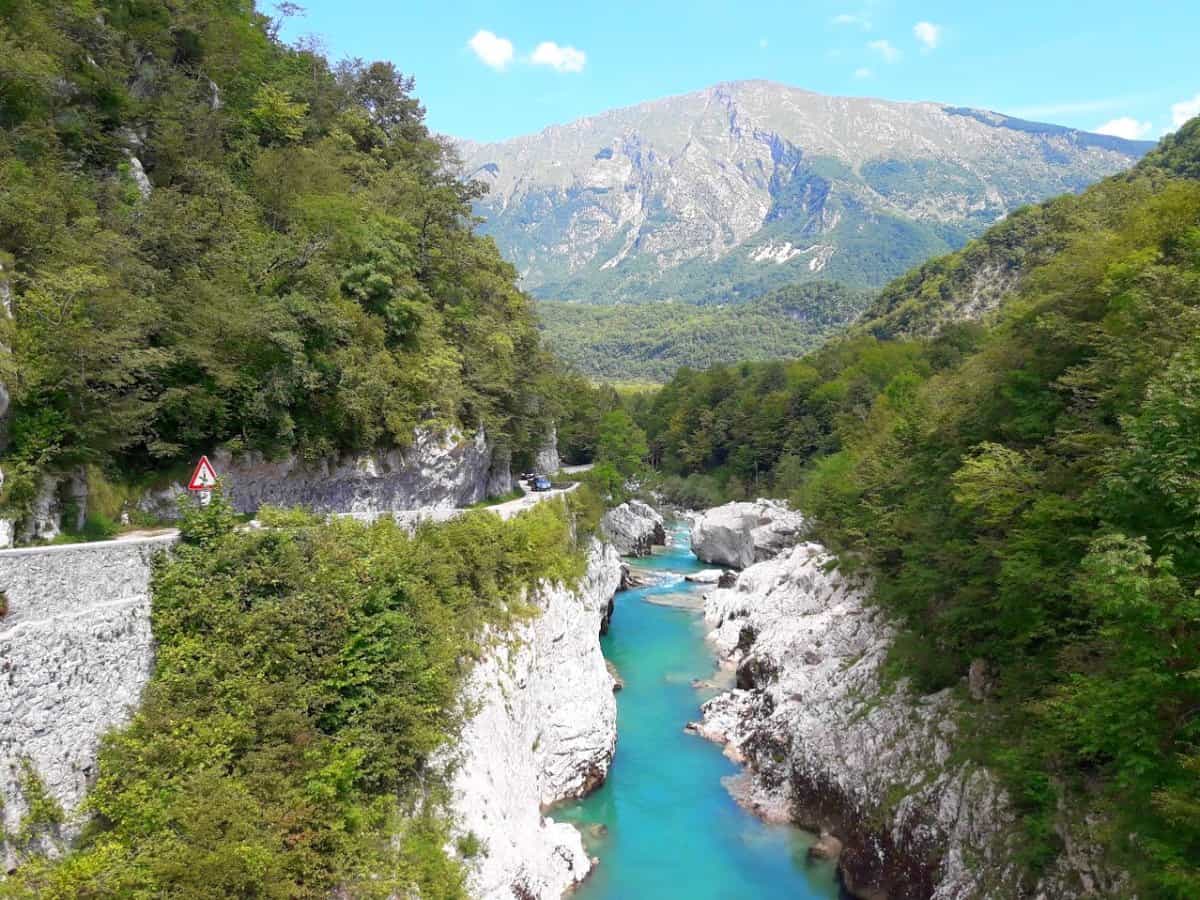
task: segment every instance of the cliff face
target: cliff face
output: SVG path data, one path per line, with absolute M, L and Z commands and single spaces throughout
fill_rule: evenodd
M 319 513 L 350 514 L 363 519 L 398 510 L 451 509 L 510 492 L 513 486 L 507 460 L 480 429 L 470 440 L 454 430 L 446 433 L 416 432 L 411 447 L 341 458 L 329 458 L 309 463 L 293 457 L 271 462 L 254 455 L 235 458 L 221 450 L 211 457 L 219 475 L 223 478 L 231 503 L 239 512 L 252 514 L 265 504 L 283 507 L 301 505 Z M 175 499 L 183 487 L 177 485 L 145 498 L 140 505 L 145 512 L 167 519 L 176 516 Z
M 861 898 L 960 900 L 1024 896 L 1050 898 L 1122 896 L 1123 879 L 1105 865 L 1087 834 L 1099 824 L 1073 821 L 1065 813 L 1058 825 L 1065 850 L 1035 885 L 1019 864 L 1021 841 L 1018 818 L 1002 788 L 985 768 L 955 760 L 957 696 L 951 690 L 920 697 L 903 682 L 885 691 L 879 674 L 895 632 L 882 613 L 866 603 L 867 591 L 826 567 L 833 561 L 820 545 L 807 543 L 744 570 L 733 587 L 715 590 L 706 597 L 706 620 L 713 628 L 710 636 L 722 660 L 737 669 L 737 689 L 708 701 L 694 730 L 725 745 L 727 754 L 746 765 L 749 773 L 732 785 L 738 799 L 757 813 L 835 836 L 843 846 L 839 864 L 847 888 Z
M 600 629 L 620 580 L 620 560 L 613 547 L 594 541 L 589 549 L 587 574 L 577 591 L 558 585 L 543 585 L 532 597 L 541 615 L 507 635 L 498 635 L 490 652 L 474 668 L 464 699 L 476 711 L 464 728 L 456 755 L 452 807 L 459 836 L 472 834 L 482 842 L 482 851 L 468 861 L 471 896 L 479 898 L 557 898 L 589 874 L 592 864 L 584 850 L 580 833 L 570 824 L 555 822 L 543 812 L 556 802 L 581 796 L 600 784 L 607 775 L 616 744 L 616 708 L 612 682 L 598 644 Z

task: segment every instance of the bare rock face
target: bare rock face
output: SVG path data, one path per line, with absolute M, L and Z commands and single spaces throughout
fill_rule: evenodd
M 605 779 L 616 745 L 615 683 L 601 652 L 598 638 L 601 621 L 620 582 L 620 560 L 613 547 L 594 541 L 589 549 L 587 574 L 577 591 L 558 584 L 543 584 L 532 597 L 541 615 L 506 635 L 494 635 L 496 643 L 472 673 L 465 693 L 469 706 L 477 710 L 462 731 L 452 789 L 456 836 L 475 835 L 484 850 L 466 861 L 472 898 L 559 898 L 592 870 L 578 830 L 543 813 L 553 804 L 589 793 Z
M 154 556 L 173 542 L 170 537 L 117 543 L 56 546 L 9 551 L 0 555 L 0 585 L 8 599 L 8 612 L 0 621 L 0 823 L 0 832 L 15 833 L 26 807 L 19 780 L 21 762 L 27 761 L 68 816 L 62 837 L 70 838 L 82 823 L 76 812 L 91 783 L 101 734 L 129 718 L 151 673 L 153 656 L 150 611 L 149 583 Z M 5 858 L 12 864 L 11 850 L 0 843 Z
M 490 190 L 476 205 L 488 233 L 517 267 L 525 287 L 539 297 L 608 300 L 719 297 L 731 279 L 751 292 L 806 279 L 884 283 L 938 250 L 957 246 L 1022 205 L 1067 192 L 1128 167 L 1152 145 L 1018 120 L 989 111 L 928 103 L 891 102 L 873 98 L 827 96 L 768 81 L 738 81 L 599 114 L 494 144 L 459 143 L 467 177 L 486 183 Z M 872 272 L 863 273 L 864 248 L 888 247 L 888 260 Z
M 957 738 L 954 692 L 918 695 L 903 682 L 884 692 L 879 672 L 896 633 L 882 612 L 867 603 L 868 585 L 852 583 L 828 565 L 833 560 L 821 545 L 805 542 L 776 557 L 744 569 L 733 587 L 714 590 L 706 596 L 705 616 L 712 629 L 710 637 L 725 665 L 736 667 L 738 688 L 709 700 L 693 730 L 726 746 L 726 755 L 747 765 L 752 783 L 739 786 L 734 795 L 749 808 L 774 817 L 783 806 L 787 819 L 840 843 L 839 866 L 845 886 L 856 897 L 895 900 L 965 900 L 1020 896 L 1058 898 L 1129 896 L 1122 874 L 1109 869 L 1097 848 L 1098 823 L 1072 821 L 1065 813 L 1058 826 L 1065 850 L 1032 889 L 1019 862 L 1022 838 L 1018 816 L 994 776 L 986 769 L 951 758 Z M 834 853 L 834 841 L 824 839 L 822 852 Z
M 743 568 L 772 557 L 797 542 L 805 522 L 801 514 L 790 510 L 784 501 L 760 499 L 754 502 L 734 502 L 708 510 L 694 520 L 691 535 L 693 552 L 703 561 L 714 564 Z
M 4 382 L 0 380 L 0 453 L 7 449 L 8 441 L 8 423 L 10 404 L 10 394 Z M 3 263 L 0 261 L 0 319 L 10 319 L 12 302 L 11 289 Z M 8 519 L 0 518 L 0 549 L 12 547 L 15 537 L 15 523 Z M 0 354 L 8 354 L 11 350 L 0 342 Z M 4 487 L 4 470 L 0 467 L 0 488 Z
M 293 456 L 269 462 L 256 453 L 236 458 L 221 450 L 211 455 L 219 476 L 223 477 L 232 505 L 240 512 L 253 514 L 264 504 L 285 507 L 300 505 L 319 513 L 349 514 L 364 519 L 400 510 L 445 510 L 469 505 L 491 496 L 499 496 L 513 489 L 507 454 L 497 449 L 481 430 L 470 440 L 454 430 L 443 433 L 418 431 L 410 448 L 307 463 Z M 156 517 L 169 520 L 177 517 L 176 499 L 183 489 L 175 485 L 143 499 L 139 507 Z
M 654 509 L 641 501 L 632 500 L 606 512 L 602 518 L 600 527 L 605 539 L 613 544 L 621 555 L 642 557 L 651 555 L 652 547 L 665 545 L 666 537 L 663 517 Z
M 535 472 L 541 474 L 551 474 L 559 471 L 562 464 L 558 452 L 556 427 L 551 427 L 542 446 L 537 452 L 533 463 Z

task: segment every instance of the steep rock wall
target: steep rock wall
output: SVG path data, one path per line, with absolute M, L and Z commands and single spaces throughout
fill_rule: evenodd
M 349 514 L 365 518 L 399 510 L 456 508 L 509 492 L 513 488 L 507 455 L 500 453 L 481 429 L 470 439 L 455 431 L 439 434 L 418 431 L 410 448 L 305 462 L 293 456 L 271 462 L 254 453 L 235 458 L 223 450 L 213 454 L 213 462 L 237 511 L 252 514 L 265 504 L 283 507 L 302 505 L 318 513 Z M 183 487 L 176 485 L 147 497 L 140 504 L 142 510 L 165 520 L 177 516 L 175 500 Z
M 1067 898 L 1128 896 L 1122 877 L 1106 866 L 1089 834 L 1099 823 L 1073 821 L 1064 813 L 1058 825 L 1064 851 L 1036 884 L 1030 882 L 1019 863 L 1022 840 L 1017 815 L 1002 788 L 988 770 L 955 760 L 957 698 L 951 689 L 920 697 L 903 682 L 888 691 L 881 685 L 880 672 L 895 633 L 883 613 L 867 603 L 866 586 L 853 584 L 829 567 L 832 559 L 822 546 L 808 542 L 744 570 L 733 587 L 710 592 L 704 610 L 720 659 L 737 669 L 737 689 L 708 701 L 694 730 L 726 746 L 727 755 L 747 765 L 748 773 L 730 786 L 740 802 L 764 816 L 834 835 L 844 845 L 839 864 L 846 886 L 857 896 L 877 900 L 980 900 L 997 897 Z
M 29 762 L 50 793 L 71 815 L 87 791 L 102 733 L 128 719 L 150 674 L 153 657 L 151 640 L 149 582 L 154 556 L 174 541 L 174 537 L 101 544 L 46 547 L 0 552 L 0 588 L 8 599 L 8 612 L 0 621 L 0 793 L 5 831 L 15 831 L 26 808 L 18 780 L 23 760 Z M 71 819 L 65 831 L 70 834 L 78 823 Z M 4 847 L 4 855 L 11 866 L 11 848 Z
M 577 829 L 544 815 L 547 808 L 560 801 L 581 796 L 604 781 L 616 743 L 616 708 L 612 681 L 600 649 L 599 630 L 620 581 L 620 560 L 613 547 L 593 541 L 589 548 L 587 574 L 577 591 L 545 583 L 532 597 L 541 614 L 507 635 L 498 635 L 490 652 L 473 670 L 466 692 L 468 707 L 477 710 L 462 731 L 453 781 L 453 810 L 459 835 L 474 834 L 485 849 L 468 862 L 470 895 L 487 900 L 557 898 L 588 874 L 592 867 Z

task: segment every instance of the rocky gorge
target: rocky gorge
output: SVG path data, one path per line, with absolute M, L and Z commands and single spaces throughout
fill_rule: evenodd
M 767 557 L 744 567 L 733 586 L 716 588 L 705 596 L 705 620 L 721 665 L 736 670 L 736 687 L 707 701 L 691 730 L 723 745 L 728 756 L 746 767 L 727 786 L 740 803 L 768 820 L 793 822 L 822 836 L 812 853 L 836 858 L 844 888 L 863 900 L 904 900 L 1030 896 L 1044 898 L 1123 896 L 1124 877 L 1101 857 L 1092 832 L 1097 823 L 1073 820 L 1063 809 L 1056 824 L 1063 851 L 1035 880 L 1021 863 L 1022 840 L 1018 813 L 993 773 L 962 758 L 961 704 L 984 701 L 977 690 L 973 700 L 966 686 L 921 696 L 905 681 L 888 683 L 883 668 L 896 633 L 892 622 L 870 603 L 870 582 L 845 576 L 824 546 L 799 539 L 772 555 L 771 523 L 802 518 L 778 505 L 758 502 L 768 522 L 757 523 L 741 503 L 717 508 L 696 521 L 697 555 L 712 562 L 726 562 L 730 548 Z M 733 520 L 742 521 L 741 532 L 727 530 Z
M 473 835 L 483 848 L 467 861 L 471 896 L 481 898 L 558 898 L 588 875 L 593 866 L 575 826 L 556 821 L 544 812 L 558 802 L 583 796 L 606 779 L 617 741 L 614 683 L 600 649 L 599 636 L 621 578 L 621 563 L 613 547 L 593 539 L 588 548 L 588 572 L 576 591 L 561 585 L 542 585 L 533 598 L 539 616 L 506 635 L 496 635 L 492 650 L 474 669 L 465 693 L 465 703 L 476 711 L 466 724 L 453 757 L 452 807 L 459 836 Z
M 483 651 L 460 697 L 465 718 L 461 735 L 441 756 L 450 786 L 450 810 L 461 847 L 474 842 L 483 850 L 465 859 L 473 897 L 558 897 L 585 877 L 592 865 L 577 829 L 544 816 L 550 805 L 588 793 L 605 779 L 616 745 L 614 682 L 600 650 L 599 637 L 608 624 L 624 570 L 615 547 L 597 538 L 588 538 L 585 574 L 577 585 L 542 582 L 524 600 L 534 614 L 482 637 Z M 18 835 L 30 806 L 31 784 L 64 812 L 44 850 L 53 854 L 70 845 L 88 819 L 83 802 L 95 778 L 98 749 L 104 734 L 128 721 L 154 671 L 151 576 L 157 556 L 172 549 L 179 537 L 173 532 L 149 538 L 24 548 L 0 552 L 0 673 L 0 834 Z M 324 493 L 305 494 L 305 467 L 282 465 L 233 468 L 242 502 L 293 500 L 320 510 L 367 519 L 381 513 L 437 519 L 464 513 L 454 507 L 488 489 L 493 448 L 480 433 L 474 440 L 427 440 L 380 471 L 347 465 Z M 7 871 L 19 864 L 15 846 L 0 840 Z M 560 491 L 525 498 L 563 503 Z M 400 489 L 421 479 L 425 487 L 418 496 Z M 405 507 L 415 497 L 433 505 Z

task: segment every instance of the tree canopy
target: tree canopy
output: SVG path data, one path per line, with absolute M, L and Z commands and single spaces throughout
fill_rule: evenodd
M 480 189 L 454 176 L 455 156 L 427 130 L 412 79 L 389 63 L 352 60 L 333 66 L 316 50 L 280 44 L 274 24 L 246 2 L 147 3 L 140 0 L 80 0 L 70 3 L 0 0 L 0 275 L 11 287 L 13 320 L 3 324 L 0 378 L 12 393 L 5 504 L 20 507 L 40 472 L 92 463 L 122 475 L 164 469 L 216 445 L 273 456 L 293 452 L 307 457 L 410 442 L 414 427 L 485 426 L 517 455 L 534 449 L 561 408 L 555 391 L 560 370 L 542 348 L 529 303 L 491 241 L 474 235 L 470 205 Z

